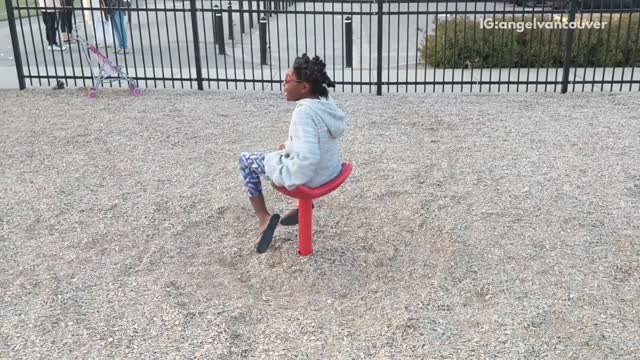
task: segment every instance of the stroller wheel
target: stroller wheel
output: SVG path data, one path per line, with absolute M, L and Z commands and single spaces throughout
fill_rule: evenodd
M 130 93 L 135 96 L 138 97 L 142 95 L 142 93 L 141 89 L 133 85 L 130 85 Z
M 96 99 L 97 97 L 97 92 L 95 88 L 90 88 L 88 92 L 88 98 L 92 99 Z

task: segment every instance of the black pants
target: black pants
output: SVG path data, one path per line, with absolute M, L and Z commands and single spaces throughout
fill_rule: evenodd
M 46 30 L 46 37 L 49 45 L 57 44 L 56 38 L 57 28 L 57 16 L 56 12 L 43 12 L 43 18 Z
M 70 34 L 73 32 L 73 10 L 65 10 L 60 13 L 60 27 L 61 33 L 65 33 Z

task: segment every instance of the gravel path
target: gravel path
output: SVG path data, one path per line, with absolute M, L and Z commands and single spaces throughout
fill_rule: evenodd
M 238 177 L 237 156 L 243 150 L 271 150 L 285 138 L 292 105 L 274 93 L 240 93 L 150 91 L 140 98 L 130 98 L 124 90 L 106 90 L 96 102 L 89 102 L 77 88 L 56 92 L 48 90 L 0 91 L 0 358 L 237 358 L 390 359 L 425 358 L 634 359 L 640 351 L 640 94 L 389 95 L 382 97 L 343 94 L 336 97 L 350 116 L 343 149 L 355 170 L 342 188 L 316 203 L 313 256 L 298 257 L 295 228 L 279 227 L 269 252 L 258 256 L 252 246 L 256 223 Z M 266 186 L 267 205 L 282 213 L 289 205 L 287 200 Z

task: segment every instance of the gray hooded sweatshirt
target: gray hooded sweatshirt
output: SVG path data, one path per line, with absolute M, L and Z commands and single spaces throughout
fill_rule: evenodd
M 293 112 L 287 141 L 284 149 L 266 154 L 265 159 L 265 169 L 267 177 L 277 186 L 283 186 L 290 190 L 299 185 L 310 187 L 317 187 L 328 182 L 337 176 L 341 172 L 342 157 L 338 141 L 344 134 L 346 127 L 346 117 L 343 111 L 338 108 L 334 100 L 330 96 L 326 98 L 312 99 L 303 99 L 296 102 L 296 106 Z

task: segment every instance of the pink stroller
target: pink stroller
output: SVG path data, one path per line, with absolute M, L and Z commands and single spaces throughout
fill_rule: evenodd
M 99 51 L 95 45 L 90 43 L 80 36 L 76 30 L 76 40 L 85 48 L 86 52 L 84 52 L 87 62 L 89 63 L 94 83 L 93 87 L 90 88 L 88 92 L 88 97 L 94 100 L 97 96 L 97 87 L 102 86 L 106 83 L 122 80 L 127 81 L 130 93 L 135 96 L 139 96 L 143 93 L 134 80 L 129 77 L 122 69 L 122 67 L 115 64 L 107 57 Z M 94 68 L 96 66 L 99 70 L 97 74 Z

